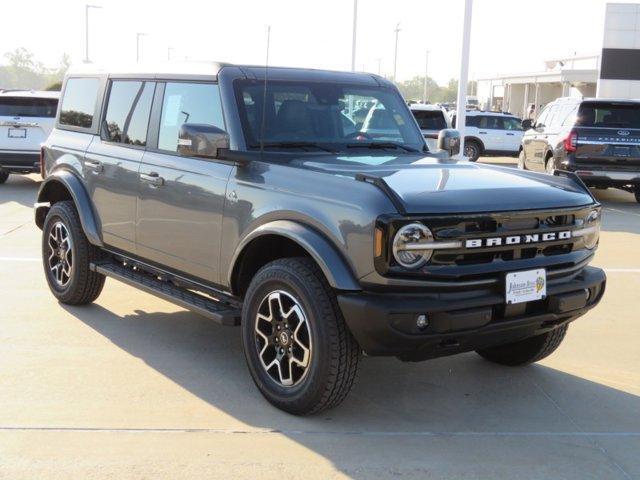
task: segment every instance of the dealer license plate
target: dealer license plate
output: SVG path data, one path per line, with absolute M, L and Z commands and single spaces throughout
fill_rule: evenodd
M 11 138 L 26 138 L 27 136 L 27 130 L 23 128 L 9 128 L 8 131 L 8 137 Z
M 533 270 L 509 273 L 506 275 L 505 288 L 505 299 L 507 304 L 514 304 L 538 300 L 542 299 L 546 297 L 546 273 L 545 269 Z

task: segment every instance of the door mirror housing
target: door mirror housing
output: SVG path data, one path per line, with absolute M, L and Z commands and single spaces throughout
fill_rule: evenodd
M 229 149 L 230 141 L 229 134 L 225 131 L 212 125 L 206 124 L 193 124 L 185 123 L 180 128 L 178 138 L 178 153 L 181 155 L 215 159 L 220 157 L 220 150 Z
M 531 119 L 523 119 L 521 123 L 523 130 L 528 130 L 532 128 L 533 127 L 533 123 Z
M 449 156 L 453 156 L 457 155 L 460 151 L 460 134 L 458 130 L 452 129 L 444 129 L 439 132 L 437 144 L 438 149 L 443 150 L 448 152 Z

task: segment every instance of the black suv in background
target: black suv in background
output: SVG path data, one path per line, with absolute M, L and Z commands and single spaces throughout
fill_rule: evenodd
M 612 100 L 569 98 L 561 98 L 547 105 L 535 121 L 524 120 L 522 124 L 526 132 L 523 138 L 518 163 L 519 168 L 551 172 L 557 169 L 574 172 L 589 186 L 601 188 L 615 187 L 634 193 L 636 200 L 640 203 L 640 102 L 629 100 Z

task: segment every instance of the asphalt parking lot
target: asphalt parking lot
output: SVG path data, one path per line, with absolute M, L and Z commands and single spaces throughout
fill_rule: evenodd
M 572 325 L 563 346 L 553 355 L 535 366 L 517 369 L 491 365 L 473 353 L 416 364 L 404 364 L 392 358 L 364 358 L 357 385 L 343 406 L 315 417 L 297 418 L 271 408 L 254 387 L 241 354 L 239 330 L 220 326 L 163 301 L 110 280 L 95 305 L 79 308 L 58 305 L 47 289 L 40 261 L 40 232 L 32 222 L 32 208 L 40 178 L 12 176 L 0 190 L 0 479 L 94 478 L 249 478 L 282 479 L 383 478 L 640 479 L 640 207 L 630 194 L 612 190 L 594 192 L 604 205 L 604 224 L 595 264 L 606 269 L 608 277 L 607 295 L 599 306 Z M 511 164 L 512 160 L 489 160 Z

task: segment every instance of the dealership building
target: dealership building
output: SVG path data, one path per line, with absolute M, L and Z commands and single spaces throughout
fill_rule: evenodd
M 628 4 L 608 3 L 606 9 L 602 50 L 591 55 L 577 56 L 547 60 L 539 71 L 505 75 L 478 79 L 477 86 L 477 96 L 484 109 L 498 111 L 507 111 L 524 119 L 532 104 L 537 112 L 546 104 L 560 97 L 640 98 L 640 4 Z

